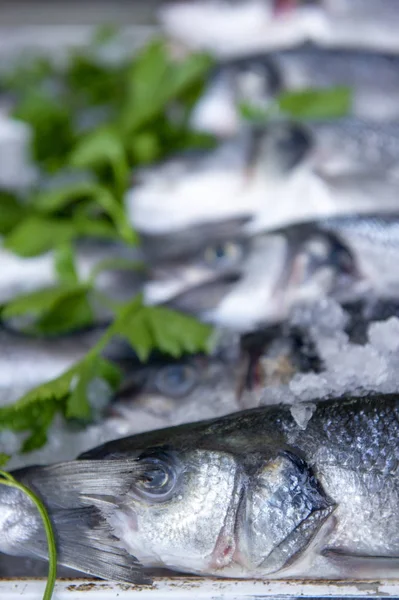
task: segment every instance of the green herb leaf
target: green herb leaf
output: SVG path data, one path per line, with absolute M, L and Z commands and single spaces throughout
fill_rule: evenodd
M 88 289 L 84 286 L 77 286 L 71 289 L 60 296 L 50 309 L 42 314 L 34 326 L 34 330 L 41 334 L 60 334 L 78 330 L 91 325 L 94 323 L 94 312 L 91 306 L 88 295 Z
M 113 334 L 125 337 L 136 351 L 140 359 L 146 361 L 152 350 L 157 349 L 178 358 L 185 352 L 193 352 L 208 349 L 208 343 L 212 328 L 200 322 L 193 318 L 163 307 L 143 305 L 141 295 L 121 308 L 111 329 Z
M 22 204 L 14 194 L 4 190 L 0 190 L 0 234 L 3 235 L 7 234 L 24 218 L 28 211 L 28 208 Z
M 270 110 L 266 110 L 252 105 L 247 103 L 242 103 L 238 106 L 240 115 L 244 119 L 254 122 L 265 123 L 270 117 Z
M 24 315 L 30 315 L 36 318 L 34 325 L 28 329 L 41 334 L 59 334 L 69 332 L 90 325 L 94 322 L 94 314 L 88 297 L 89 291 L 87 285 L 76 283 L 71 285 L 66 284 L 37 291 L 17 297 L 8 303 L 2 310 L 2 318 L 6 320 L 13 317 Z
M 23 443 L 21 449 L 21 453 L 28 453 L 45 445 L 47 441 L 47 432 L 59 408 L 56 402 L 47 402 L 43 404 L 40 413 L 36 415 L 35 423 L 32 423 L 31 432 L 27 439 Z
M 2 466 L 6 465 L 9 460 L 10 460 L 10 456 L 4 453 L 1 453 L 0 451 L 0 466 Z
M 103 379 L 109 383 L 113 389 L 116 389 L 120 383 L 121 377 L 121 371 L 109 361 L 96 355 L 82 361 L 78 372 L 71 383 L 72 390 L 68 398 L 66 406 L 66 417 L 84 420 L 90 419 L 91 413 L 91 408 L 88 401 L 88 393 L 89 387 L 92 381 L 97 378 Z
M 302 91 L 283 92 L 279 97 L 277 101 L 280 110 L 292 117 L 300 119 L 329 119 L 343 117 L 347 115 L 351 110 L 352 98 L 352 89 L 341 86 L 336 88 L 300 90 Z
M 73 203 L 93 197 L 97 189 L 97 184 L 91 181 L 78 181 L 54 189 L 42 191 L 34 198 L 34 205 L 36 210 L 49 215 L 64 209 Z
M 167 48 L 163 40 L 155 40 L 142 50 L 130 71 L 130 81 L 127 93 L 126 107 L 122 119 L 124 130 L 130 133 L 149 123 L 163 112 L 171 101 L 180 98 L 199 82 L 203 84 L 208 73 L 213 63 L 209 55 L 200 53 L 192 55 L 181 61 L 173 61 L 169 58 Z
M 12 113 L 15 117 L 27 123 L 32 127 L 33 133 L 32 150 L 35 161 L 49 172 L 53 172 L 61 168 L 66 162 L 75 140 L 72 122 L 72 115 L 70 109 L 56 98 L 52 98 L 34 89 L 29 93 L 25 94 L 22 101 Z
M 51 61 L 48 57 L 41 56 L 33 57 L 24 55 L 10 71 L 5 73 L 1 78 L 1 82 L 5 89 L 21 93 L 28 93 L 33 89 L 38 89 L 43 82 L 54 75 L 54 67 Z
M 48 251 L 56 247 L 61 243 L 66 243 L 73 239 L 77 234 L 74 224 L 71 220 L 32 216 L 25 219 L 17 225 L 5 239 L 4 246 L 8 249 L 21 256 L 27 257 L 39 255 Z
M 69 60 L 64 76 L 65 86 L 69 91 L 75 103 L 82 107 L 93 106 L 99 106 L 118 107 L 123 102 L 126 77 L 126 70 L 125 65 L 113 65 L 113 66 L 102 64 L 92 51 L 92 47 L 87 51 L 75 51 L 70 55 Z
M 157 135 L 152 132 L 141 132 L 134 135 L 130 145 L 130 152 L 133 161 L 138 164 L 144 164 L 153 162 L 160 156 L 161 152 L 160 143 Z
M 7 319 L 27 314 L 36 315 L 51 310 L 56 303 L 67 293 L 70 291 L 70 287 L 57 286 L 43 289 L 26 294 L 21 295 L 10 301 L 2 310 L 2 317 Z
M 90 419 L 91 413 L 91 408 L 88 399 L 88 386 L 95 376 L 95 359 L 93 360 L 83 361 L 79 370 L 79 371 L 71 381 L 71 392 L 68 398 L 66 406 L 66 416 L 69 418 L 75 418 L 85 420 Z
M 73 247 L 70 243 L 64 243 L 56 248 L 54 257 L 55 269 L 61 284 L 72 285 L 78 284 L 79 280 L 75 262 L 75 255 Z
M 70 161 L 72 166 L 80 168 L 95 168 L 104 166 L 108 166 L 112 169 L 117 190 L 121 195 L 125 190 L 127 184 L 129 172 L 129 168 L 125 151 L 122 141 L 116 131 L 109 127 L 98 129 L 81 139 L 74 149 L 70 157 Z
M 91 41 L 91 45 L 98 46 L 102 45 L 107 44 L 111 41 L 115 40 L 119 36 L 119 31 L 116 25 L 108 23 L 98 26 L 93 36 Z

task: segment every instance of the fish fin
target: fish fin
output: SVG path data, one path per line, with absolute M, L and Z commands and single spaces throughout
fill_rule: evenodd
M 119 546 L 118 539 L 112 534 L 111 529 L 98 510 L 93 507 L 85 507 L 77 509 L 67 510 L 63 509 L 53 512 L 51 516 L 56 535 L 58 555 L 58 563 L 93 576 L 112 581 L 131 583 L 150 584 L 151 580 L 147 577 L 141 564 L 123 548 Z M 30 554 L 47 559 L 47 542 L 43 529 L 31 542 Z
M 118 507 L 118 498 L 127 493 L 134 479 L 142 470 L 135 460 L 74 461 L 42 467 L 29 467 L 12 473 L 17 479 L 37 493 L 42 499 L 47 508 L 54 527 L 60 564 L 100 578 L 129 583 L 151 583 L 144 573 L 142 565 L 123 548 L 108 522 L 107 515 Z M 32 555 L 47 559 L 47 543 L 43 527 L 24 542 L 24 551 Z
M 388 577 L 394 575 L 399 576 L 399 557 L 391 557 L 367 555 L 354 553 L 344 548 L 327 548 L 320 553 L 332 563 L 340 568 L 343 573 L 347 573 L 353 576 L 359 576 Z
M 61 463 L 43 467 L 29 467 L 12 472 L 16 479 L 31 488 L 41 496 L 50 508 L 62 508 L 69 509 L 91 504 L 90 496 L 120 496 L 127 492 L 136 476 L 141 473 L 141 465 L 133 459 L 122 459 L 120 460 L 104 460 L 100 461 L 88 460 L 83 460 Z

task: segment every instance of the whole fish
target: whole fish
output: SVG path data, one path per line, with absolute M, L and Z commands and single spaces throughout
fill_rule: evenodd
M 164 31 L 172 37 L 190 48 L 209 50 L 218 56 L 223 57 L 276 48 L 286 47 L 306 40 L 309 27 L 308 20 L 314 19 L 313 10 L 281 10 L 281 6 L 276 6 L 275 0 L 247 0 L 241 1 L 221 0 L 194 0 L 189 3 L 180 1 L 169 2 L 162 6 L 158 12 L 158 18 Z
M 189 355 L 176 359 L 160 354 L 153 355 L 147 364 L 141 364 L 128 358 L 118 360 L 118 364 L 123 370 L 124 378 L 109 410 L 109 416 L 117 428 L 118 435 L 125 435 L 163 426 L 180 424 L 195 419 L 227 414 L 240 408 L 240 396 L 245 375 L 246 361 L 240 350 L 239 337 L 229 335 L 229 348 L 216 348 L 211 356 L 199 355 Z
M 399 401 L 397 395 L 377 395 L 373 397 L 346 397 L 304 404 L 305 420 L 288 405 L 263 407 L 219 418 L 151 432 L 110 442 L 84 454 L 76 461 L 18 471 L 14 475 L 41 496 L 50 511 L 58 542 L 60 563 L 102 578 L 130 582 L 148 582 L 144 568 L 164 567 L 182 572 L 225 577 L 369 579 L 398 576 L 399 524 L 397 509 L 399 498 L 399 479 L 397 467 L 399 455 Z M 0 548 L 4 553 L 47 557 L 47 549 L 40 519 L 31 501 L 19 490 L 2 487 L 0 491 Z
M 199 156 L 181 156 L 148 170 L 127 195 L 126 204 L 131 223 L 141 234 L 154 235 L 152 243 L 157 244 L 157 235 L 175 233 L 182 236 L 190 228 L 202 227 L 205 236 L 206 224 L 241 218 L 249 221 L 243 229 L 251 232 L 276 229 L 305 221 L 342 215 L 392 211 L 397 209 L 396 145 L 395 128 L 389 133 L 388 128 L 377 132 L 372 127 L 352 126 L 343 123 L 336 129 L 325 124 L 309 126 L 284 121 L 248 131 L 210 153 Z
M 284 89 L 291 90 L 306 88 L 324 88 L 343 85 L 352 88 L 353 92 L 352 113 L 356 116 L 367 119 L 384 120 L 398 118 L 399 78 L 399 56 L 392 54 L 387 54 L 363 51 L 339 49 L 320 48 L 310 44 L 299 47 L 270 53 L 266 56 L 281 76 L 281 84 Z
M 166 303 L 172 306 L 198 315 L 203 319 L 244 332 L 263 326 L 285 322 L 296 305 L 315 303 L 317 299 L 330 296 L 345 303 L 366 299 L 397 299 L 399 292 L 399 277 L 393 266 L 399 258 L 398 215 L 352 216 L 309 222 L 276 231 L 250 236 L 237 232 L 228 238 L 227 229 L 224 236 L 208 244 L 203 235 L 194 229 L 185 232 L 186 239 L 191 238 L 191 243 L 184 246 L 183 237 L 163 237 L 164 261 L 158 254 L 151 272 L 153 277 L 144 287 L 144 298 L 149 304 Z
M 310 44 L 304 44 L 296 47 L 235 58 L 221 63 L 212 78 L 203 96 L 196 106 L 192 115 L 192 126 L 197 129 L 207 131 L 220 136 L 231 136 L 246 125 L 240 113 L 240 106 L 245 105 L 264 111 L 270 108 L 279 92 L 316 88 L 328 88 L 336 86 L 347 86 L 353 91 L 351 111 L 352 116 L 377 122 L 391 121 L 399 118 L 398 102 L 399 92 L 399 54 L 379 53 L 369 50 L 363 50 L 320 47 Z
M 180 1 L 169 2 L 158 12 L 161 25 L 168 34 L 190 48 L 210 50 L 219 57 L 227 57 L 259 51 L 290 47 L 301 42 L 311 41 L 322 46 L 371 49 L 375 51 L 385 51 L 398 52 L 399 44 L 396 33 L 399 19 L 395 0 L 289 0 L 249 0 L 242 2 L 236 2 L 229 0 L 213 0 L 203 1 L 197 0 L 189 3 Z

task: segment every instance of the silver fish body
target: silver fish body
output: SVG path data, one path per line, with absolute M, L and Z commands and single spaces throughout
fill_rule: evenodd
M 244 128 L 246 123 L 240 114 L 239 107 L 245 105 L 264 112 L 273 106 L 273 102 L 280 92 L 316 88 L 327 88 L 337 86 L 346 86 L 352 90 L 353 99 L 350 111 L 352 116 L 377 122 L 397 120 L 399 116 L 397 105 L 399 90 L 398 64 L 399 58 L 397 53 L 384 53 L 353 48 L 332 48 L 308 44 L 304 44 L 296 47 L 237 57 L 221 62 L 204 95 L 195 108 L 192 118 L 192 124 L 196 129 L 208 131 L 222 137 L 229 136 Z
M 207 49 L 221 57 L 229 57 L 280 48 L 286 48 L 302 42 L 311 41 L 323 47 L 368 49 L 376 51 L 385 51 L 398 52 L 399 45 L 396 33 L 399 17 L 395 0 L 324 0 L 317 2 L 298 0 L 266 2 L 258 0 L 251 0 L 244 2 L 217 1 L 208 0 L 207 2 L 195 1 L 189 3 L 181 2 L 172 2 L 163 7 L 159 14 L 161 24 L 168 34 L 189 47 Z
M 382 298 L 397 298 L 399 291 L 399 278 L 394 266 L 399 258 L 399 223 L 397 215 L 371 215 L 363 218 L 351 217 L 327 220 L 318 224 L 321 232 L 332 234 L 339 243 L 345 248 L 352 259 L 357 275 L 352 281 L 347 280 L 347 285 L 337 294 L 340 300 L 353 300 L 368 296 L 375 299 Z
M 274 126 L 277 132 L 279 128 L 287 130 L 286 137 L 290 140 L 290 126 L 295 128 L 291 134 L 291 145 L 287 144 L 287 153 L 292 145 L 298 144 L 296 131 L 302 130 L 302 134 L 308 141 L 308 153 L 315 168 L 325 173 L 360 172 L 373 171 L 377 175 L 383 173 L 389 174 L 397 172 L 398 166 L 399 134 L 399 122 L 383 122 L 379 123 L 353 118 L 345 118 L 340 120 L 303 123 L 302 126 L 291 124 L 278 124 Z
M 199 156 L 182 156 L 149 170 L 126 197 L 127 210 L 133 226 L 144 235 L 153 237 L 154 245 L 163 241 L 156 236 L 176 235 L 188 237 L 189 229 L 202 227 L 205 237 L 207 224 L 211 229 L 228 220 L 244 219 L 243 231 L 256 232 L 285 227 L 297 223 L 349 214 L 380 213 L 396 211 L 398 186 L 397 163 L 398 130 L 396 125 L 365 123 L 361 120 L 347 119 L 329 124 L 324 122 L 304 124 L 287 121 L 270 123 L 265 127 L 251 129 L 241 133 L 212 152 Z
M 269 58 L 281 74 L 282 88 L 290 90 L 313 87 L 320 88 L 343 85 L 353 89 L 353 100 L 352 113 L 358 117 L 377 120 L 394 119 L 398 117 L 399 78 L 399 57 L 394 54 L 383 54 L 371 52 L 322 48 L 305 45 L 299 48 L 270 53 Z
M 371 49 L 377 51 L 385 51 L 398 52 L 399 45 L 396 33 L 399 22 L 399 14 L 395 0 L 321 0 L 322 9 L 319 13 L 318 26 L 313 29 L 313 41 L 326 45 L 336 47 L 353 47 L 359 49 Z
M 399 525 L 397 510 L 399 483 L 397 468 L 399 455 L 398 396 L 388 395 L 365 398 L 341 398 L 312 403 L 305 423 L 288 405 L 264 407 L 215 419 L 147 433 L 114 441 L 82 455 L 80 460 L 46 467 L 35 467 L 17 472 L 16 476 L 39 493 L 50 508 L 58 537 L 62 563 L 101 577 L 127 581 L 143 581 L 143 568 L 160 566 L 180 571 L 228 577 L 287 578 L 357 578 L 394 577 L 398 575 Z M 39 525 L 27 500 L 20 493 L 5 488 L 1 493 L 1 550 L 9 553 L 26 551 L 46 557 Z M 72 541 L 79 531 L 81 544 L 78 548 Z M 15 528 L 17 510 L 20 528 Z
M 151 273 L 152 277 L 144 287 L 144 298 L 150 304 L 165 303 L 179 309 L 193 313 L 211 322 L 245 332 L 264 325 L 271 325 L 286 321 L 294 307 L 304 303 L 311 304 L 321 298 L 329 296 L 346 303 L 368 298 L 398 298 L 399 278 L 393 266 L 399 258 L 398 215 L 394 214 L 351 216 L 309 222 L 272 232 L 251 236 L 247 236 L 227 226 L 224 235 L 213 239 L 207 244 L 200 230 L 186 231 L 184 238 L 191 242 L 178 244 L 179 236 L 163 238 L 163 261 L 158 254 Z

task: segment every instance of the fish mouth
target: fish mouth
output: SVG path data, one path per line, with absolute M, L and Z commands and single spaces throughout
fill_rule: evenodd
M 305 519 L 259 564 L 254 564 L 249 555 L 239 549 L 240 507 L 245 497 L 242 493 L 233 520 L 227 517 L 224 525 L 219 535 L 212 554 L 212 558 L 209 567 L 211 573 L 227 571 L 231 572 L 233 576 L 242 573 L 249 574 L 253 576 L 278 576 L 285 571 L 289 571 L 306 555 L 319 550 L 315 543 L 323 527 L 330 518 L 335 510 L 336 506 L 332 504 L 324 508 L 316 509 Z
M 283 570 L 287 570 L 291 567 L 312 547 L 313 543 L 322 527 L 330 517 L 337 507 L 331 503 L 329 506 L 312 511 L 310 515 L 299 524 L 293 532 L 282 541 L 258 567 L 262 574 L 271 575 L 279 573 Z M 305 538 L 304 543 L 301 541 Z

